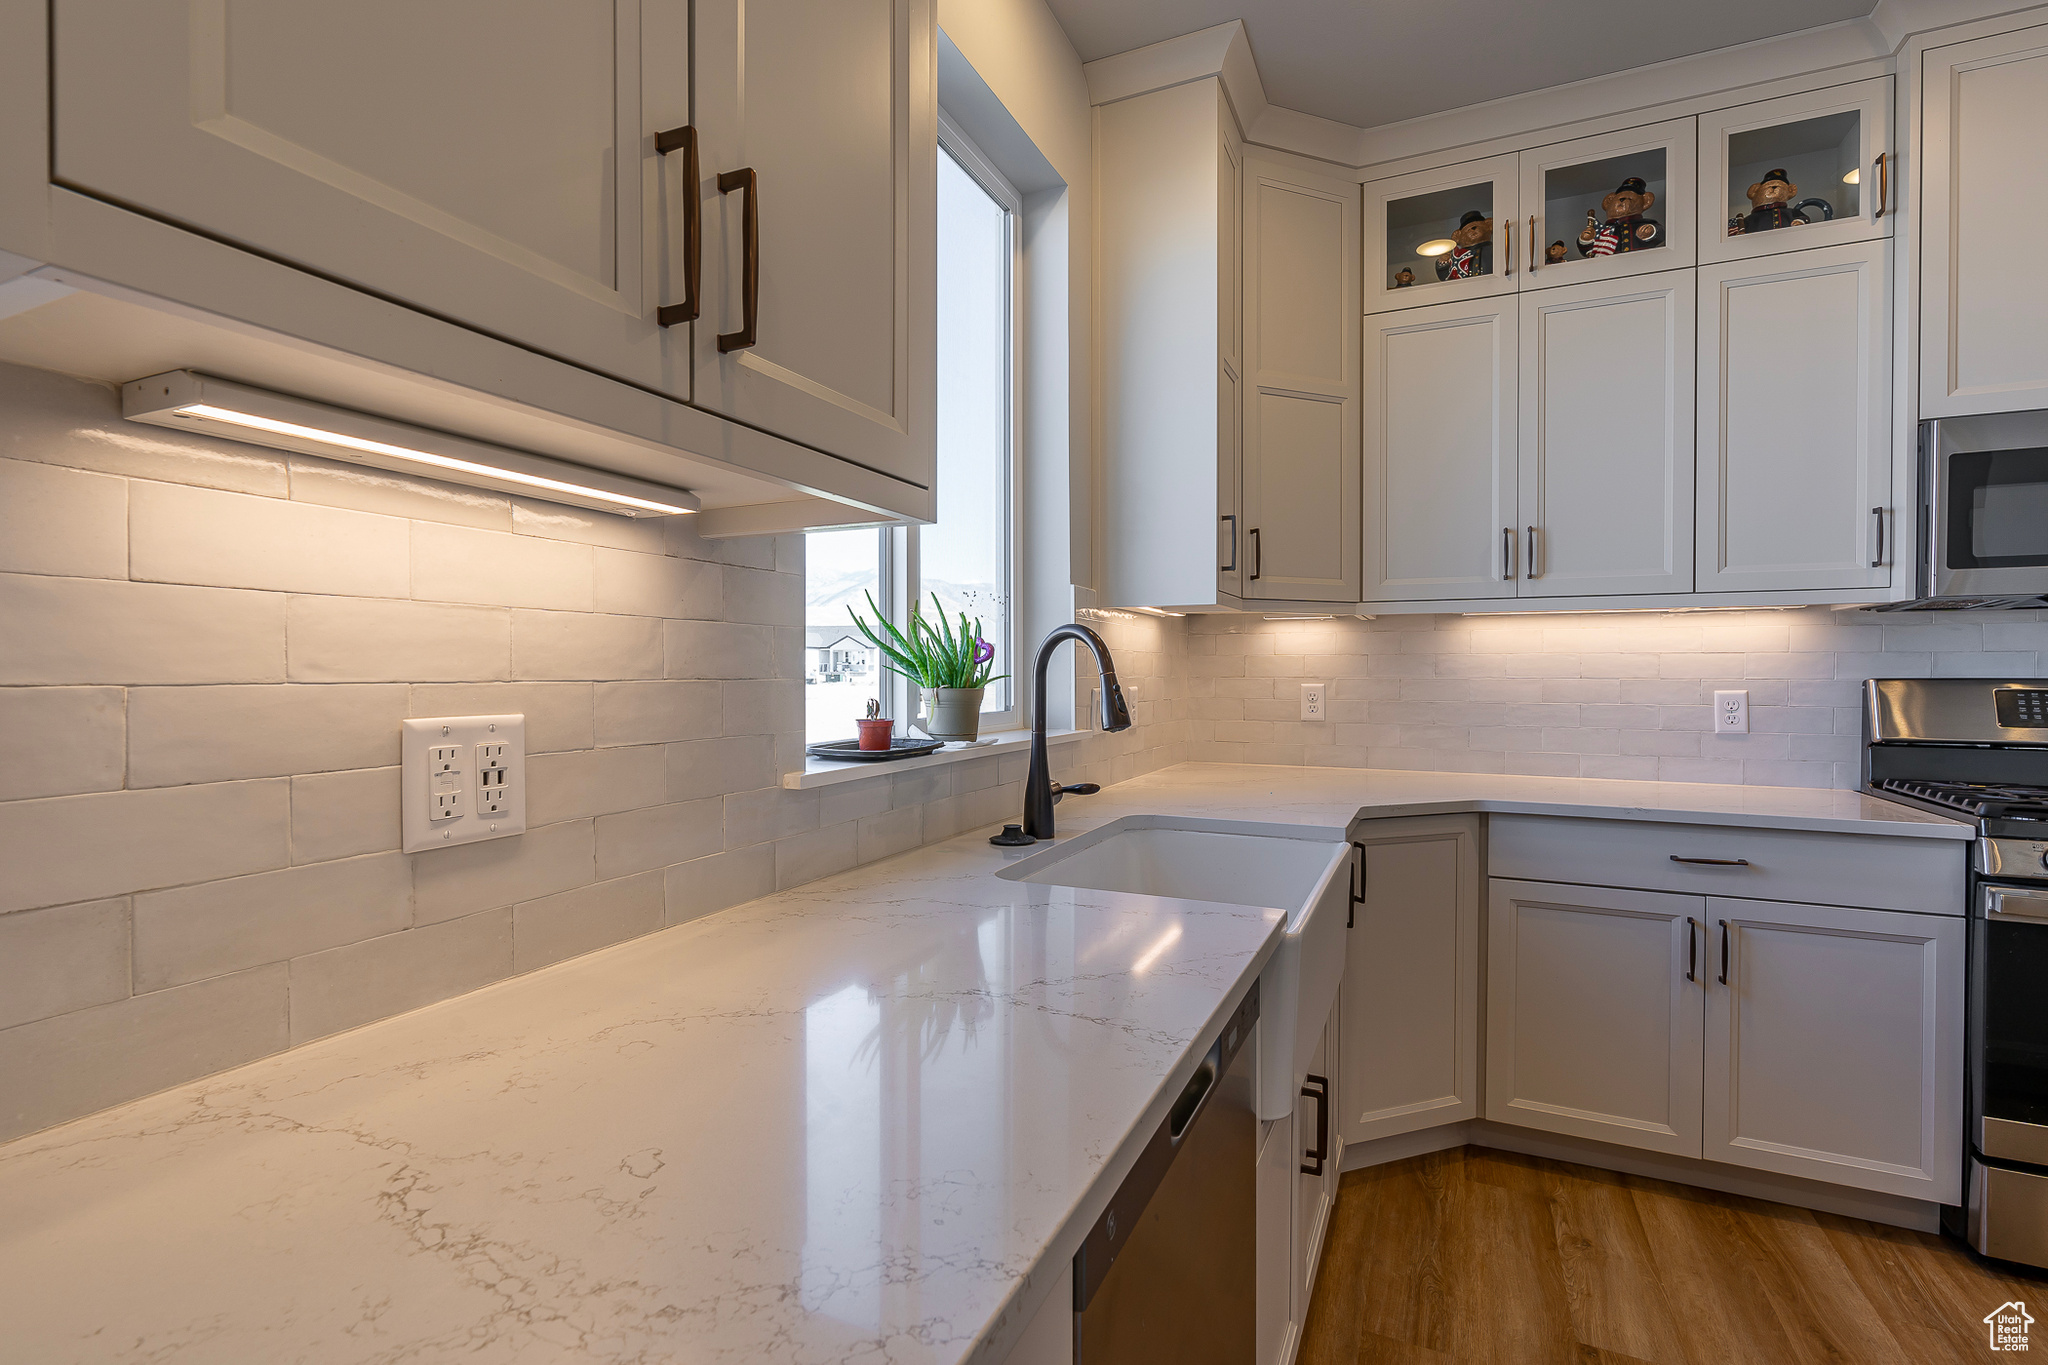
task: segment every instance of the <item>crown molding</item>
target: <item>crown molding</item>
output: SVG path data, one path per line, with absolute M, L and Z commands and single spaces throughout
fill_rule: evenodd
M 1200 79 L 1219 78 L 1237 116 L 1246 142 L 1343 166 L 1375 178 L 1405 159 L 1444 157 L 1494 141 L 1572 129 L 1576 124 L 1634 113 L 1671 117 L 1674 106 L 1716 107 L 1707 100 L 1735 103 L 1765 96 L 1760 87 L 1808 75 L 1850 80 L 1877 73 L 1872 64 L 1891 62 L 1908 40 L 1936 29 L 2012 14 L 2048 23 L 2048 6 L 2013 6 L 2009 0 L 1880 0 L 1872 15 L 1366 129 L 1270 104 L 1242 22 L 1237 20 L 1084 64 L 1091 104 L 1101 105 Z

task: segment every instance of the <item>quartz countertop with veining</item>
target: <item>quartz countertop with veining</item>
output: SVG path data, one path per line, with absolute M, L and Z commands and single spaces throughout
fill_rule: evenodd
M 0 1360 L 68 1361 L 950 1361 L 1001 1359 L 1216 1029 L 1279 942 L 1279 912 L 1010 882 L 993 874 L 1018 852 L 991 848 L 980 832 L 827 879 L 0 1146 Z M 1580 780 L 1187 764 L 1060 805 L 1063 834 L 1134 812 L 1263 821 L 1341 832 L 1354 817 L 1479 809 L 1967 839 L 1969 827 L 1852 793 Z

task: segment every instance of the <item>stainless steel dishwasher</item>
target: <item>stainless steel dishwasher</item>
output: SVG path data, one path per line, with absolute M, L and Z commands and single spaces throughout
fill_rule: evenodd
M 1256 1121 L 1251 1072 L 1254 1050 L 1246 1046 L 1259 1012 L 1258 985 L 1254 983 L 1074 1257 L 1075 1365 L 1248 1365 L 1255 1353 L 1255 1207 Z

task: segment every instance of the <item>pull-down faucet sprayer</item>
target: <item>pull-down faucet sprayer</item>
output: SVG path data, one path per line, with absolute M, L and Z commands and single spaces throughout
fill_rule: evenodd
M 1095 631 L 1077 624 L 1063 624 L 1050 632 L 1040 646 L 1035 662 L 1031 754 L 1024 799 L 1023 833 L 1033 839 L 1054 838 L 1054 806 L 1063 794 L 1091 794 L 1100 788 L 1091 782 L 1062 787 L 1050 779 L 1046 737 L 1046 674 L 1051 655 L 1059 644 L 1070 639 L 1090 649 L 1100 671 L 1100 725 L 1105 732 L 1118 732 L 1129 728 L 1132 722 L 1107 645 Z

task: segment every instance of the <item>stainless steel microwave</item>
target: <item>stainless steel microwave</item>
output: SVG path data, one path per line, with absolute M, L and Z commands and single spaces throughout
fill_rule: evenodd
M 1920 549 L 1916 604 L 1927 608 L 2040 607 L 2048 597 L 2048 411 L 1951 417 L 1923 423 L 1920 446 Z

